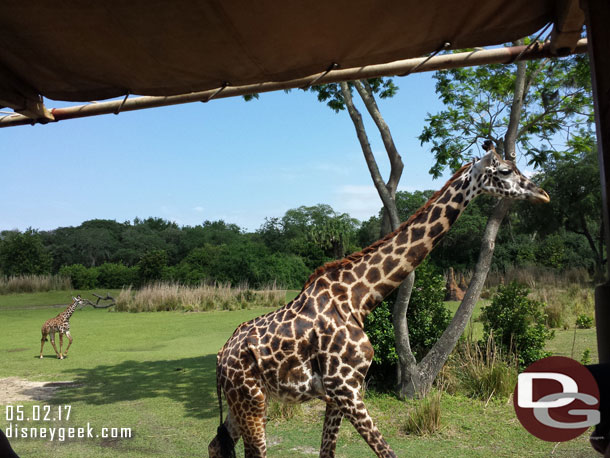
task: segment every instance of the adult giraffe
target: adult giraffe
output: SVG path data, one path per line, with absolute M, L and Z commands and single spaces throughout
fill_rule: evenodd
M 373 349 L 363 329 L 365 317 L 416 268 L 454 223 L 472 199 L 483 193 L 515 199 L 525 199 L 535 202 L 549 202 L 549 196 L 519 172 L 514 164 L 500 158 L 491 144 L 486 142 L 487 154 L 482 158 L 465 165 L 422 207 L 395 231 L 360 252 L 318 268 L 310 277 L 299 295 L 284 307 L 240 325 L 219 352 L 217 358 L 217 383 L 221 422 L 217 435 L 209 445 L 210 457 L 234 456 L 234 443 L 243 437 L 246 457 L 266 457 L 265 425 L 267 400 L 270 395 L 284 402 L 303 402 L 317 397 L 327 402 L 320 453 L 320 457 L 334 457 L 339 428 L 343 417 L 347 417 L 376 454 L 381 457 L 396 456 L 373 422 L 362 400 L 361 387 L 373 357 Z M 230 412 L 223 424 L 222 415 L 221 390 L 225 393 Z

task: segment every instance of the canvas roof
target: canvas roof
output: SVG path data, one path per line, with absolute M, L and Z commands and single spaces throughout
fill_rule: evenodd
M 453 49 L 501 44 L 535 33 L 548 23 L 554 23 L 556 48 L 569 48 L 579 38 L 584 19 L 576 1 L 532 0 L 337 0 L 331 1 L 253 0 L 108 0 L 97 2 L 86 0 L 8 0 L 0 3 L 0 104 L 28 114 L 42 96 L 55 100 L 78 101 L 102 100 L 127 94 L 150 95 L 173 95 L 217 88 L 225 84 L 238 85 L 294 79 L 326 70 L 334 63 L 343 69 L 421 56 L 439 49 L 446 42 Z

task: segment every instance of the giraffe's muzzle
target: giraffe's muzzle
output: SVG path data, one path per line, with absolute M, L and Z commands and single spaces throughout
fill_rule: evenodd
M 548 203 L 550 202 L 550 198 L 548 194 L 543 189 L 539 188 L 537 188 L 535 192 L 527 199 L 534 203 Z

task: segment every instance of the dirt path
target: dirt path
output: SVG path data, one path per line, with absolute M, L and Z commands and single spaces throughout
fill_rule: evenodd
M 0 405 L 23 401 L 45 401 L 51 399 L 59 388 L 67 386 L 75 386 L 74 382 L 70 381 L 39 382 L 26 380 L 18 377 L 9 377 L 0 379 Z

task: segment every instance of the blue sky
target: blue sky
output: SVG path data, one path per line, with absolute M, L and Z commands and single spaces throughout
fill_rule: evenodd
M 362 220 L 376 213 L 381 205 L 374 189 L 347 112 L 337 114 L 316 99 L 315 94 L 297 90 L 287 94 L 283 92 L 261 94 L 259 101 L 245 102 L 242 98 L 218 99 L 205 104 L 198 103 L 66 121 L 54 124 L 1 129 L 0 208 L 0 229 L 23 229 L 30 227 L 45 230 L 63 226 L 75 226 L 88 219 L 101 218 L 123 221 L 152 216 L 174 221 L 181 225 L 195 225 L 207 220 L 222 219 L 251 231 L 258 229 L 266 217 L 282 216 L 287 209 L 326 202 L 335 209 Z M 434 113 L 442 107 L 435 94 L 432 73 L 394 79 L 400 88 L 396 97 L 378 102 L 405 163 L 400 189 L 438 189 L 447 178 L 433 180 L 428 173 L 433 157 L 426 146 L 422 147 L 417 139 L 428 111 Z M 382 144 L 373 123 L 367 123 L 371 143 L 385 177 L 388 172 L 388 164 Z M 47 107 L 59 106 L 59 102 L 47 101 Z

